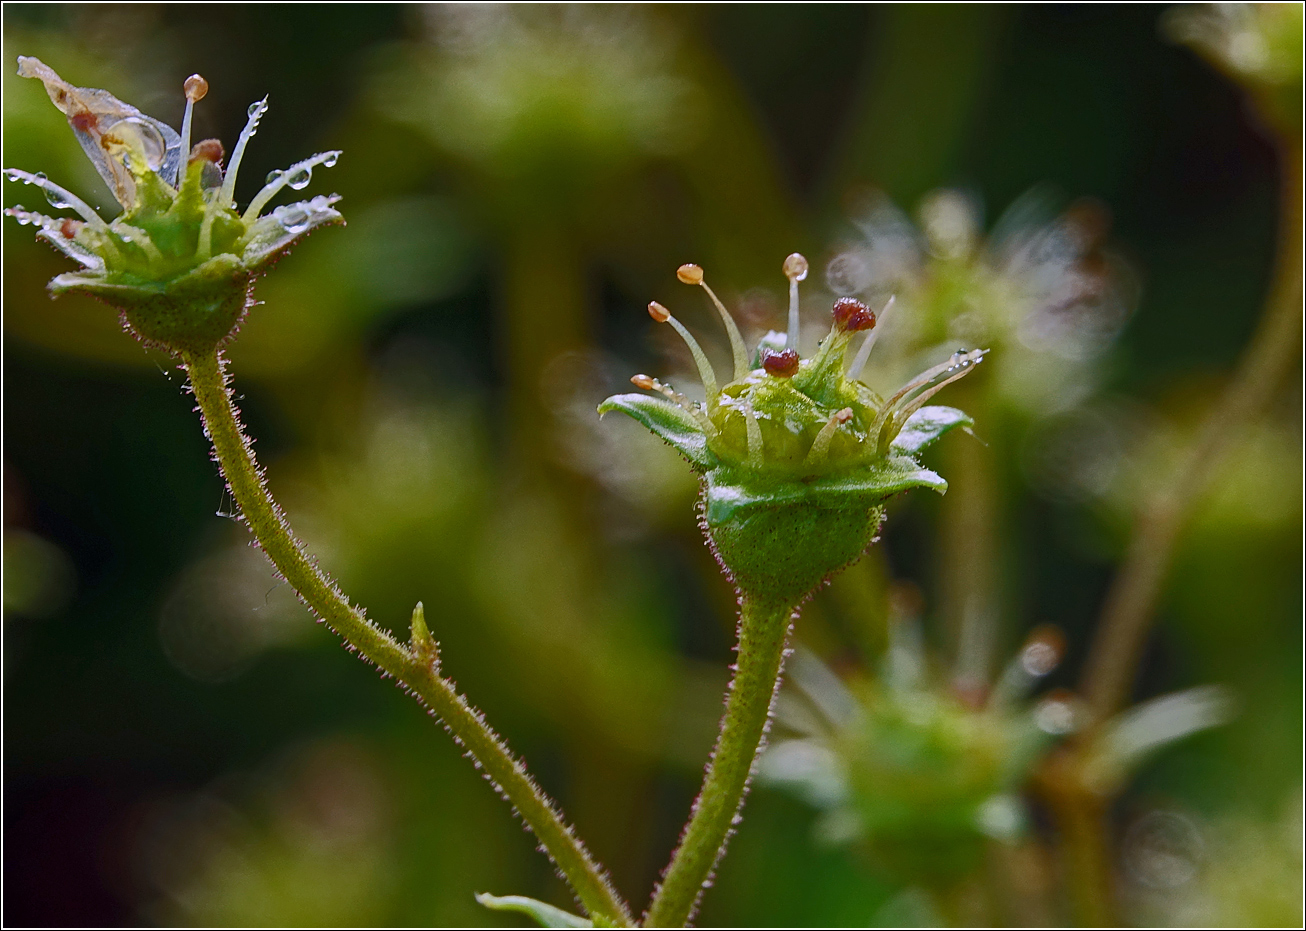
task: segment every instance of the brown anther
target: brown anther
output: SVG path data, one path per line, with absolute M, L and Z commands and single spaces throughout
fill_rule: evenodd
M 660 323 L 665 323 L 670 319 L 671 315 L 668 309 L 656 301 L 651 301 L 648 306 L 649 315 L 656 321 Z
M 784 261 L 782 268 L 786 277 L 792 280 L 803 281 L 807 276 L 809 268 L 807 259 L 802 255 L 798 253 L 792 253 Z
M 71 240 L 75 238 L 76 234 L 81 228 L 84 225 L 82 221 L 75 220 L 71 218 L 64 218 L 60 225 L 60 234 L 66 239 Z
M 99 120 L 97 116 L 89 110 L 83 109 L 69 116 L 70 123 L 75 131 L 88 134 L 98 132 L 98 126 Z
M 677 277 L 683 283 L 691 285 L 698 285 L 703 281 L 704 273 L 702 268 L 695 264 L 684 264 L 677 269 Z
M 224 157 L 225 153 L 222 143 L 216 139 L 206 139 L 195 144 L 191 150 L 188 162 L 193 162 L 198 159 L 208 161 L 214 164 L 220 164 Z
M 207 95 L 209 87 L 208 83 L 200 74 L 193 74 L 185 80 L 183 87 L 186 98 L 192 103 L 197 102 Z
M 762 354 L 762 366 L 768 374 L 778 377 L 791 377 L 797 373 L 799 366 L 799 355 L 794 349 L 786 349 L 779 352 L 771 350 L 764 350 Z
M 654 390 L 656 382 L 652 377 L 644 374 L 636 374 L 629 379 L 633 385 L 643 390 Z
M 839 329 L 845 332 L 854 332 L 868 330 L 874 327 L 876 323 L 875 314 L 863 303 L 853 298 L 845 297 L 835 302 L 833 309 L 833 316 L 835 324 Z

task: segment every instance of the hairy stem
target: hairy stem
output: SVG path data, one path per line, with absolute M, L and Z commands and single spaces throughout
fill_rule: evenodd
M 1280 168 L 1282 189 L 1279 246 L 1274 279 L 1262 317 L 1231 382 L 1205 423 L 1173 479 L 1159 488 L 1142 510 L 1123 565 L 1111 586 L 1083 674 L 1082 690 L 1090 705 L 1093 721 L 1101 723 L 1115 711 L 1128 695 L 1153 614 L 1170 566 L 1173 550 L 1188 515 L 1245 426 L 1263 412 L 1299 354 L 1302 327 L 1302 199 L 1301 149 L 1294 147 L 1285 151 Z
M 536 786 L 521 763 L 452 684 L 440 675 L 432 646 L 415 650 L 396 641 L 389 633 L 373 625 L 313 562 L 293 535 L 278 505 L 272 498 L 243 431 L 226 382 L 225 364 L 216 352 L 184 355 L 182 359 L 218 462 L 245 521 L 272 562 L 314 612 L 350 646 L 416 695 L 444 724 L 454 738 L 482 766 L 487 777 L 516 809 L 575 891 L 575 895 L 589 913 L 625 925 L 633 923 L 629 912 L 602 870 L 563 819 L 555 804 Z
M 759 604 L 745 597 L 741 603 L 736 671 L 728 692 L 720 732 L 702 787 L 681 840 L 645 915 L 645 925 L 652 927 L 680 927 L 690 919 L 724 849 L 744 799 L 758 752 L 767 728 L 771 707 L 778 689 L 786 642 L 795 610 L 792 605 Z

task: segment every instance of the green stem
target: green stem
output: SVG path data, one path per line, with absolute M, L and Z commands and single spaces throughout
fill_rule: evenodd
M 374 626 L 315 564 L 292 534 L 283 513 L 270 494 L 241 425 L 226 382 L 225 364 L 216 351 L 182 355 L 218 463 L 247 524 L 274 565 L 320 618 L 358 652 L 414 693 L 444 724 L 456 741 L 481 765 L 487 777 L 515 807 L 574 890 L 576 896 L 589 913 L 626 926 L 633 923 L 627 907 L 614 890 L 603 871 L 563 819 L 555 804 L 536 786 L 521 763 L 447 678 L 440 676 L 433 646 L 414 623 L 415 650 L 397 642 L 389 633 Z
M 737 667 L 728 694 L 719 737 L 691 818 L 645 916 L 646 927 L 681 927 L 691 918 L 725 846 L 743 801 L 779 684 L 785 646 L 795 609 L 792 605 L 759 604 L 746 597 L 741 602 Z

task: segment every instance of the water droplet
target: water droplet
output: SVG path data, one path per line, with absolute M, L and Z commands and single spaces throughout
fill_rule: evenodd
M 322 164 L 327 167 L 333 167 L 337 164 L 340 152 L 331 152 L 324 158 Z
M 287 183 L 292 189 L 301 190 L 309 185 L 312 178 L 312 171 L 310 167 L 304 167 L 296 172 L 288 178 Z
M 28 183 L 39 183 L 48 181 L 48 176 L 43 172 L 36 172 Z
M 271 184 L 278 180 L 284 173 L 282 170 L 273 170 L 266 175 L 265 184 Z
M 166 143 L 160 131 L 152 124 L 143 119 L 132 117 L 114 123 L 109 132 L 119 138 L 130 151 L 138 151 L 142 154 L 149 169 L 156 170 L 162 165 L 166 152 Z M 127 163 L 125 152 L 123 159 Z
M 247 110 L 248 116 L 253 117 L 262 109 L 263 106 L 262 101 L 251 103 Z
M 310 224 L 311 218 L 309 213 L 300 207 L 292 205 L 279 207 L 273 211 L 272 215 L 283 227 L 288 233 L 295 234 L 302 232 L 307 229 Z
M 60 194 L 49 188 L 41 188 L 44 194 L 46 199 L 51 206 L 57 209 L 69 209 L 72 205 Z

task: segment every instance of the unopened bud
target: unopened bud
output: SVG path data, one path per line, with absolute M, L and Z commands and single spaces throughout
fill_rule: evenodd
M 874 313 L 862 302 L 853 298 L 844 297 L 835 302 L 833 309 L 833 316 L 835 325 L 844 332 L 854 332 L 868 330 L 875 326 L 876 320 Z
M 704 273 L 702 268 L 695 264 L 684 264 L 677 269 L 677 278 L 683 283 L 691 285 L 698 285 L 703 281 Z
M 668 309 L 656 301 L 651 301 L 648 306 L 649 315 L 656 321 L 660 323 L 665 323 L 670 319 L 671 315 Z
M 794 349 L 786 349 L 779 352 L 768 350 L 763 350 L 762 357 L 762 366 L 768 374 L 778 377 L 791 377 L 798 372 L 799 364 L 799 355 Z
M 809 267 L 807 259 L 802 255 L 798 253 L 792 253 L 784 261 L 782 268 L 786 277 L 792 280 L 803 281 L 807 276 Z

